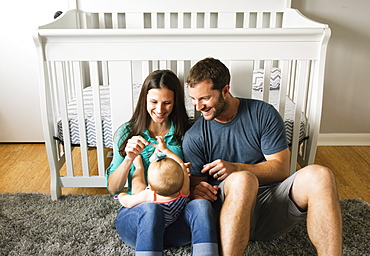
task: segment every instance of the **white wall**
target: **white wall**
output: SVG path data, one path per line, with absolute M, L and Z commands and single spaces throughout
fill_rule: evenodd
M 332 30 L 332 36 L 329 42 L 325 82 L 323 112 L 321 134 L 370 134 L 370 34 L 370 0 L 292 0 L 293 8 L 297 8 L 305 15 L 315 20 L 329 24 Z M 0 142 L 34 142 L 43 141 L 39 103 L 38 88 L 38 75 L 35 48 L 32 38 L 32 32 L 38 26 L 52 21 L 54 13 L 59 10 L 66 10 L 67 0 L 38 0 L 34 1 L 22 0 L 20 1 L 9 1 L 0 8 L 0 30 L 1 34 L 0 47 Z
M 53 20 L 54 13 L 59 10 L 66 10 L 67 0 L 38 0 L 34 1 L 22 0 L 20 1 L 9 1 L 0 8 L 0 31 L 1 35 L 0 44 L 0 142 L 38 142 L 43 141 L 38 91 L 38 76 L 36 52 L 32 37 L 33 31 L 40 25 L 48 23 Z
M 321 130 L 321 135 L 330 134 L 340 134 L 340 136 L 335 136 L 338 141 L 341 136 L 344 140 L 345 134 L 356 135 L 365 139 L 369 146 L 370 124 L 370 10 L 370 0 L 292 0 L 292 7 L 298 9 L 306 16 L 312 19 L 329 25 L 331 29 L 332 33 L 328 46 L 325 78 L 324 91 L 324 97 Z

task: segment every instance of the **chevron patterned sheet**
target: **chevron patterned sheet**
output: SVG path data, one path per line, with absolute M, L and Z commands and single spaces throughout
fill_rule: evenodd
M 281 72 L 282 71 L 278 68 L 274 67 L 271 69 L 270 86 L 270 90 L 276 90 L 280 88 Z M 253 75 L 252 86 L 253 90 L 262 90 L 263 88 L 263 77 L 264 71 L 263 69 L 253 70 Z
M 103 84 L 100 88 L 101 113 L 103 136 L 103 143 L 104 147 L 111 148 L 113 147 L 113 137 L 111 117 L 110 100 L 110 95 L 109 86 Z M 87 138 L 87 145 L 90 147 L 96 147 L 96 137 L 94 111 L 92 88 L 90 87 L 86 87 L 83 92 L 86 130 Z M 76 146 L 80 144 L 80 136 L 78 118 L 77 105 L 76 100 L 72 100 L 68 105 L 68 114 L 71 143 Z M 287 134 L 287 140 L 290 145 L 292 139 L 294 120 L 294 116 L 295 104 L 287 97 L 284 121 Z M 270 102 L 276 109 L 278 105 L 280 82 L 280 69 L 273 69 L 271 73 L 270 88 Z M 252 98 L 258 99 L 262 99 L 263 70 L 258 70 L 253 73 Z M 300 126 L 300 132 L 299 136 L 301 141 L 305 140 L 306 128 L 306 120 L 303 114 L 302 114 Z M 58 132 L 55 138 L 60 141 L 63 141 L 63 134 L 62 121 L 59 119 L 57 127 Z M 141 84 L 133 84 L 134 106 L 136 105 L 138 95 L 139 95 Z M 190 118 L 194 118 L 194 109 L 191 105 L 191 101 L 189 97 L 186 97 L 186 105 Z M 187 90 L 185 90 L 185 94 L 187 94 Z
M 111 114 L 110 105 L 110 95 L 109 86 L 103 84 L 100 88 L 101 114 L 103 137 L 103 143 L 104 147 L 111 148 L 113 147 Z M 87 146 L 92 147 L 96 147 L 96 140 L 95 121 L 94 114 L 93 95 L 92 88 L 89 86 L 83 90 L 85 122 L 87 139 Z M 72 145 L 80 145 L 80 137 L 77 104 L 75 99 L 69 103 L 67 108 L 68 112 L 69 126 L 71 141 Z M 58 119 L 58 123 L 57 127 L 58 133 L 55 139 L 63 142 L 63 130 L 62 121 Z
M 270 85 L 269 102 L 278 110 L 279 93 L 281 78 L 281 70 L 274 66 L 271 70 Z M 288 144 L 290 145 L 292 141 L 294 121 L 295 117 L 295 105 L 287 96 L 286 101 L 285 114 L 284 121 L 285 125 Z M 263 90 L 263 81 L 264 69 L 259 69 L 254 71 L 253 70 L 252 91 L 252 98 L 258 99 L 262 100 L 263 96 L 262 94 Z M 307 139 L 306 134 L 306 126 L 307 122 L 304 114 L 302 112 L 301 118 L 299 134 L 299 141 L 301 142 Z

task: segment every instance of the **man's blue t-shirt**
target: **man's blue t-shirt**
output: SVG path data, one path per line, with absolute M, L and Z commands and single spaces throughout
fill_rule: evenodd
M 183 150 L 185 162 L 192 162 L 191 171 L 192 175 L 197 176 L 208 176 L 208 182 L 213 185 L 217 185 L 221 182 L 208 175 L 208 173 L 202 174 L 201 172 L 203 165 L 219 159 L 231 162 L 254 164 L 262 162 L 266 160 L 264 155 L 270 155 L 282 151 L 288 147 L 286 136 L 284 123 L 280 115 L 273 106 L 265 102 L 257 100 L 240 98 L 240 103 L 237 115 L 229 123 L 220 123 L 214 120 L 208 121 L 201 116 L 185 134 L 183 142 Z

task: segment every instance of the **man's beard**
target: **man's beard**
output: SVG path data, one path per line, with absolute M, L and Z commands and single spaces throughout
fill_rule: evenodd
M 220 95 L 216 105 L 212 108 L 215 109 L 215 112 L 213 113 L 211 118 L 207 118 L 208 120 L 212 120 L 216 118 L 222 113 L 223 113 L 226 108 L 226 102 L 224 98 Z

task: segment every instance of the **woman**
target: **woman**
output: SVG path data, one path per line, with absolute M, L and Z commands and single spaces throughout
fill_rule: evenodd
M 107 188 L 113 194 L 119 194 L 128 180 L 128 187 L 126 192 L 130 194 L 135 193 L 142 188 L 131 187 L 134 176 L 135 168 L 133 164 L 134 160 L 140 153 L 144 167 L 144 174 L 146 180 L 149 163 L 149 159 L 155 150 L 156 136 L 163 136 L 166 147 L 182 158 L 181 142 L 185 131 L 190 127 L 184 103 L 184 92 L 178 77 L 170 70 L 159 70 L 153 72 L 146 78 L 142 87 L 137 105 L 131 119 L 120 127 L 116 133 L 114 149 L 114 156 L 111 164 L 107 170 Z M 154 203 L 143 203 L 131 208 L 120 207 L 115 224 L 118 233 L 124 242 L 141 253 L 147 255 L 162 255 L 163 247 L 181 246 L 192 243 L 193 255 L 218 255 L 216 224 L 211 204 L 206 200 L 197 199 L 188 203 L 183 212 L 174 223 L 165 228 L 164 214 L 161 206 Z

